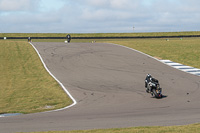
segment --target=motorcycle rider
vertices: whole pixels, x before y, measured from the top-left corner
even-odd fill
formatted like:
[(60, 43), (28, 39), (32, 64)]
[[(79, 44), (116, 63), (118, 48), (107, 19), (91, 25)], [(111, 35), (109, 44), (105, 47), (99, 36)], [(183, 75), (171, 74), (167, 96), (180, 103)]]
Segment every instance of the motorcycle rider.
[(152, 93), (151, 88), (150, 84), (155, 82), (158, 83), (158, 80), (154, 78), (149, 74), (147, 74), (145, 81), (145, 85), (146, 91), (147, 93), (151, 93), (153, 96), (153, 91)]
[(149, 93), (150, 93), (149, 87), (150, 88), (149, 84), (152, 80), (152, 76), (149, 74), (148, 73), (145, 80), (145, 84), (146, 92)]
[(70, 43), (71, 39), (71, 37), (69, 33), (66, 37), (67, 38), (67, 42)]
[(151, 94), (153, 97), (155, 95), (156, 98), (161, 98), (162, 96), (161, 91), (162, 93), (162, 88), (160, 88), (159, 81), (151, 76), (150, 74), (147, 74), (145, 81), (145, 84), (146, 92)]

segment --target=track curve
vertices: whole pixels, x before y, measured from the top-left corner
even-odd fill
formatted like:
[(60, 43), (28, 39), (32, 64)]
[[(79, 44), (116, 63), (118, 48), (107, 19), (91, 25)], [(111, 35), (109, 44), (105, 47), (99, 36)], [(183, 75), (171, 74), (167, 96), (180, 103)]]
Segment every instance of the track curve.
[[(59, 79), (77, 101), (78, 104), (68, 109), (56, 112), (39, 113), (10, 117), (0, 118), (0, 131), (5, 133), (16, 132), (45, 131), (54, 130), (73, 130), (109, 128), (117, 128), (139, 126), (155, 126), (178, 125), (188, 124), (200, 122), (200, 108), (199, 104), (200, 98), (200, 77), (183, 72), (166, 65), (150, 57), (140, 53), (117, 45), (97, 43), (93, 44), (89, 43), (72, 43), (68, 44), (62, 43), (36, 43), (35, 41), (34, 46), (37, 48), (49, 70)], [(162, 99), (155, 99), (145, 92), (144, 85), (144, 79), (147, 73), (151, 73), (154, 77), (158, 79), (163, 89), (163, 94), (166, 96)]]

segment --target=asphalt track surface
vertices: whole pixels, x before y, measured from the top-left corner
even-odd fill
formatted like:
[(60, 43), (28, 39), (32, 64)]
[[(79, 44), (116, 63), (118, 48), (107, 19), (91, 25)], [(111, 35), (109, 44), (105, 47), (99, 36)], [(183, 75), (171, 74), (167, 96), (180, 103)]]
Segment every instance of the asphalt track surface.
[[(195, 75), (189, 74), (176, 69), (162, 63), (150, 57), (133, 50), (116, 45), (111, 44), (89, 43), (72, 43), (68, 44), (62, 43), (36, 43), (35, 41), (34, 45), (38, 50), (50, 71), (59, 79), (77, 101), (76, 105), (65, 110), (53, 112), (42, 113), (38, 113), (9, 117), (0, 118), (0, 132), (4, 133), (17, 132), (44, 131), (54, 131), (91, 129), (114, 128), (118, 128), (140, 126), (157, 126), (180, 125), (195, 123), (200, 122), (200, 77)], [(164, 98), (160, 99), (156, 99), (145, 92), (144, 80), (148, 72), (158, 79), (163, 89)]]

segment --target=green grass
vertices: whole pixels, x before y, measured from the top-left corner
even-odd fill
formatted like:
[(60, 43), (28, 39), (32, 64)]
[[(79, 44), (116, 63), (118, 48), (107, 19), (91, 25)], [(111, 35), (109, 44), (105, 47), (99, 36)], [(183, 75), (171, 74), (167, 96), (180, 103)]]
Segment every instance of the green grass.
[[(72, 37), (111, 37), (128, 36), (172, 36), (189, 35), (200, 35), (200, 31), (189, 31), (185, 32), (154, 32), (138, 33), (86, 33), (70, 33)], [(65, 36), (69, 33), (0, 33), (0, 37), (67, 37)]]
[(91, 130), (87, 130), (71, 131), (57, 131), (41, 132), (30, 132), (33, 133), (196, 133), (200, 132), (200, 124), (191, 124), (193, 125), (179, 126), (174, 126), (158, 127), (138, 127), (128, 128), (118, 129), (120, 128), (112, 129), (107, 129)]
[(66, 106), (72, 103), (72, 102), (64, 92), (55, 80), (47, 73), (32, 46), (26, 42), (22, 41), (8, 41), (0, 40), (0, 63), (1, 61), (0, 68), (0, 113), (31, 113), (36, 112), (47, 111), (46, 107), (48, 106), (52, 107), (51, 110), (61, 108)]

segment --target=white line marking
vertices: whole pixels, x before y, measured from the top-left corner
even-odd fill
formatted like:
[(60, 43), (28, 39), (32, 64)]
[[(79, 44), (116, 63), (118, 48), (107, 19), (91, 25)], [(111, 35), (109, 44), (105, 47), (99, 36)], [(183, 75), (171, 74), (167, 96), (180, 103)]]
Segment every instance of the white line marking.
[(194, 75), (200, 76), (200, 69), (195, 68), (190, 66), (186, 66), (182, 64), (173, 62), (169, 60), (159, 60), (162, 62), (165, 64), (166, 64), (177, 69)]
[(197, 69), (195, 68), (191, 70), (187, 70), (187, 72), (200, 72), (200, 69)]
[(44, 67), (49, 74), (58, 82), (68, 96), (72, 99), (73, 102), (74, 103), (66, 107), (60, 109), (49, 111), (42, 112), (42, 113), (49, 112), (60, 111), (71, 107), (77, 104), (76, 100), (73, 98), (73, 97), (61, 82), (50, 72), (43, 60), (39, 52), (31, 42), (29, 42), (33, 48), (34, 48), (38, 55), (40, 59), (43, 64)]

